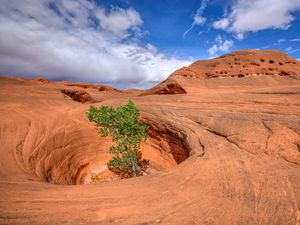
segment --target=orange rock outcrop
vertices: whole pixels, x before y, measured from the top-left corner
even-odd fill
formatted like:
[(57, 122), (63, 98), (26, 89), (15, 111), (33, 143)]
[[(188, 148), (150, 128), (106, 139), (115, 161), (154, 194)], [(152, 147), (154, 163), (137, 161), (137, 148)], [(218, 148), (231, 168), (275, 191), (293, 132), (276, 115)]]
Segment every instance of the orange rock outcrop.
[[(100, 92), (98, 85), (72, 84), (61, 82), (46, 82), (27, 79), (0, 77), (0, 135), (1, 139), (0, 154), (0, 224), (205, 224), (299, 224), (300, 184), (300, 63), (279, 51), (246, 50), (230, 53), (215, 59), (195, 62), (190, 66), (176, 71), (165, 81), (149, 90), (121, 92), (107, 88)], [(89, 106), (106, 104), (114, 107), (126, 103), (129, 99), (133, 100), (141, 112), (140, 120), (150, 126), (148, 140), (142, 144), (141, 148), (144, 158), (150, 159), (151, 169), (142, 177), (120, 180), (112, 175), (107, 169), (106, 164), (110, 157), (106, 150), (112, 143), (109, 138), (100, 138), (96, 127), (87, 120), (86, 113)], [(73, 88), (89, 95), (95, 102), (77, 102), (61, 93), (61, 90), (73, 90)], [(100, 183), (89, 185), (95, 174), (99, 174)]]

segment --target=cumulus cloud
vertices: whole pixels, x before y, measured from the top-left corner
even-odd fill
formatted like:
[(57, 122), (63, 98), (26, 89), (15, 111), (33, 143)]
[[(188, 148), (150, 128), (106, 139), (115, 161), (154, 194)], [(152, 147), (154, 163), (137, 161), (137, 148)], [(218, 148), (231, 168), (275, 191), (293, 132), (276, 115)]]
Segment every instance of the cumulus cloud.
[(133, 30), (135, 35), (139, 35), (140, 31), (140, 26), (141, 26), (143, 22), (138, 12), (131, 8), (125, 10), (118, 7), (114, 7), (108, 12), (103, 8), (99, 8), (96, 13), (96, 15), (99, 20), (99, 24), (101, 28), (112, 33), (114, 35), (119, 38), (124, 38), (128, 36), (129, 35), (128, 30)]
[(213, 27), (213, 28), (217, 29), (221, 29), (225, 30), (227, 27), (228, 29), (228, 27), (230, 23), (228, 18), (223, 18), (217, 21), (214, 21), (212, 25)]
[(190, 28), (186, 30), (183, 34), (183, 38), (184, 37), (195, 27), (193, 26), (199, 25), (203, 25), (207, 20), (203, 15), (204, 11), (207, 6), (208, 0), (202, 0), (201, 5), (197, 10), (197, 11), (193, 18), (193, 22)]
[(300, 0), (237, 0), (232, 6), (230, 11), (228, 15), (214, 22), (212, 26), (216, 29), (222, 29), (231, 32), (235, 33), (235, 37), (238, 39), (243, 39), (245, 33), (250, 32), (254, 32), (266, 29), (288, 29), (294, 19), (293, 14), (296, 11), (300, 9)]
[(228, 51), (233, 47), (234, 43), (232, 40), (227, 40), (223, 38), (219, 35), (218, 34), (215, 40), (216, 43), (208, 49), (208, 53), (213, 56), (216, 56), (220, 51), (220, 53)]
[(115, 7), (108, 9), (85, 0), (72, 1), (64, 0), (47, 0), (43, 1), (35, 0), (12, 0), (4, 1), (0, 4), (0, 74), (32, 77), (43, 76), (53, 80), (63, 80), (82, 81), (100, 83), (125, 83), (132, 87), (140, 87), (148, 83), (158, 82), (167, 77), (170, 73), (179, 68), (191, 62), (167, 56), (159, 52), (155, 46), (150, 44), (143, 46), (138, 40), (143, 33), (142, 28), (143, 21), (139, 13), (132, 8), (126, 9)]

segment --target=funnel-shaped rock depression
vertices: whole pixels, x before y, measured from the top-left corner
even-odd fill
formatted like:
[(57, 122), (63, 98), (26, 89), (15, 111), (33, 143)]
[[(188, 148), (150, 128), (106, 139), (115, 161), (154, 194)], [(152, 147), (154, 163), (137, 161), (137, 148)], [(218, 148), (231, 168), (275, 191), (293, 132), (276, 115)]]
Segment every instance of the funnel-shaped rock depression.
[[(25, 96), (21, 104), (12, 101), (19, 96), (11, 96), (10, 105), (11, 106), (2, 110), (3, 118), (7, 118), (2, 123), (1, 127), (2, 143), (9, 148), (10, 155), (3, 155), (4, 159), (4, 166), (13, 156), (15, 165), (5, 166), (2, 172), (3, 174), (17, 173), (16, 177), (33, 174), (33, 179), (42, 180), (50, 183), (59, 184), (80, 184), (85, 181), (85, 177), (90, 175), (94, 171), (99, 171), (99, 168), (107, 169), (106, 164), (110, 157), (106, 150), (114, 143), (108, 138), (101, 138), (95, 126), (87, 119), (85, 114), (89, 105), (76, 102), (72, 98), (66, 97), (55, 88), (48, 93), (44, 92), (26, 97), (25, 92), (28, 90), (20, 88), (23, 81), (13, 81), (16, 85), (14, 88), (18, 94)], [(141, 147), (144, 157), (149, 160), (152, 168), (157, 171), (166, 169), (172, 167), (186, 159), (190, 155), (185, 146), (184, 136), (170, 129), (160, 130), (160, 126), (152, 126), (149, 132), (150, 137)], [(31, 99), (33, 97), (36, 107), (33, 111)], [(26, 81), (27, 84), (38, 85), (31, 81)], [(11, 82), (10, 80), (2, 79), (5, 82)], [(48, 102), (44, 97), (48, 98)]]
[[(77, 123), (70, 119), (57, 120), (53, 125), (47, 124), (46, 119), (38, 121), (27, 121), (24, 127), (18, 125), (18, 142), (14, 142), (15, 151), (14, 154), (18, 164), (25, 172), (31, 172), (41, 179), (48, 182), (56, 184), (81, 184), (84, 180), (85, 176), (89, 175), (93, 169), (97, 168), (97, 162), (101, 166), (105, 166), (110, 156), (106, 152), (109, 146), (113, 144), (109, 139), (100, 139), (97, 130), (85, 123)], [(150, 137), (146, 142), (142, 144), (141, 151), (146, 153), (147, 158), (152, 166), (156, 170), (162, 170), (173, 166), (183, 161), (190, 155), (186, 148), (184, 140), (177, 136), (171, 131), (166, 132), (151, 128), (149, 133)], [(26, 117), (20, 117), (23, 123), (26, 121)], [(155, 157), (151, 159), (151, 155), (146, 151), (150, 151)]]
[[(87, 128), (83, 129), (83, 123), (80, 127), (76, 123), (68, 128), (65, 123), (65, 131), (58, 130), (57, 133), (53, 133), (39, 144), (33, 144), (38, 147), (34, 149), (34, 154), (31, 153), (27, 161), (29, 169), (36, 173), (41, 179), (54, 184), (82, 184), (90, 174), (92, 170), (98, 167), (105, 167), (110, 156), (106, 153), (108, 146), (114, 144), (109, 140), (99, 138), (96, 129), (92, 129), (92, 132)], [(186, 145), (184, 136), (171, 130), (159, 130), (150, 126), (149, 135), (149, 139), (141, 145), (141, 150), (144, 154), (144, 157), (149, 160), (152, 170), (160, 171), (174, 166), (180, 163), (189, 157), (189, 152)], [(24, 149), (24, 145), (20, 144), (18, 147), (19, 154), (25, 154)], [(29, 129), (33, 129), (40, 132), (35, 134), (38, 140), (43, 138), (37, 136), (42, 131), (31, 127)], [(40, 124), (39, 126), (46, 128), (46, 126)], [(73, 126), (78, 128), (73, 131)], [(100, 157), (102, 152), (104, 157)], [(19, 161), (19, 163), (24, 163), (24, 161)], [(70, 120), (69, 124), (72, 124)], [(91, 133), (96, 133), (97, 135)]]

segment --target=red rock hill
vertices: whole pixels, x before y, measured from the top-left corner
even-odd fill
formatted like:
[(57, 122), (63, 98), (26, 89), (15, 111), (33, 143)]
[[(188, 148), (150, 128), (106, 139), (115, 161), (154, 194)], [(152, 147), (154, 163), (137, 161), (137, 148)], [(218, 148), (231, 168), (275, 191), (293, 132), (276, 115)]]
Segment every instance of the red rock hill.
[(299, 76), (300, 76), (300, 67), (299, 69), (300, 62), (292, 58), (280, 51), (276, 50), (241, 50), (226, 54), (214, 59), (196, 61), (188, 67), (184, 67), (174, 72), (170, 77), (182, 76), (187, 77), (191, 77), (203, 79), (211, 78), (232, 77), (239, 77), (261, 75)]

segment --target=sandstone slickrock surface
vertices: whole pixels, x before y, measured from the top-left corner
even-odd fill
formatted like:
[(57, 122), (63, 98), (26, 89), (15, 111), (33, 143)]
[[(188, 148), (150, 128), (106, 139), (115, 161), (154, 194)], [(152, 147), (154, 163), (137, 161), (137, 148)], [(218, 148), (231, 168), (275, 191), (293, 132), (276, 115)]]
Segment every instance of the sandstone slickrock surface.
[[(299, 224), (300, 216), (300, 63), (277, 51), (260, 51), (248, 50), (234, 52), (212, 60), (196, 62), (189, 67), (175, 71), (165, 83), (175, 82), (185, 90), (185, 94), (142, 95), (140, 91), (125, 92), (117, 91), (100, 91), (96, 88), (75, 87), (83, 90), (99, 103), (92, 103), (98, 106), (104, 104), (115, 106), (126, 103), (131, 98), (141, 111), (141, 121), (150, 125), (150, 137), (142, 146), (143, 157), (149, 159), (153, 169), (149, 175), (136, 178), (83, 185), (70, 185), (86, 183), (93, 172), (102, 173), (105, 177), (107, 172), (106, 163), (109, 158), (107, 149), (112, 143), (110, 139), (100, 139), (97, 129), (87, 119), (85, 113), (91, 103), (82, 104), (64, 96), (59, 90), (71, 88), (62, 82), (39, 82), (27, 79), (0, 77), (0, 135), (1, 139), (0, 154), (0, 224), (294, 224)], [(155, 88), (164, 87), (164, 83)]]

